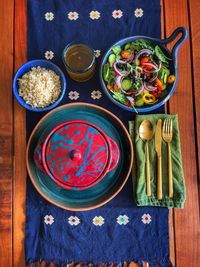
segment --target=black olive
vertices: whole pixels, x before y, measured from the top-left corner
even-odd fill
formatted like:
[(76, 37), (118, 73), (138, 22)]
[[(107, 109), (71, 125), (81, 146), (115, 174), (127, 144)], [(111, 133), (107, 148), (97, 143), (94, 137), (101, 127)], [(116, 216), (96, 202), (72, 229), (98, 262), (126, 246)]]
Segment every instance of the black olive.
[(124, 64), (118, 64), (118, 67), (122, 69), (124, 69)]
[(158, 85), (157, 82), (154, 82), (153, 85), (155, 87)]
[(144, 81), (147, 77), (146, 74), (144, 74), (143, 77)]

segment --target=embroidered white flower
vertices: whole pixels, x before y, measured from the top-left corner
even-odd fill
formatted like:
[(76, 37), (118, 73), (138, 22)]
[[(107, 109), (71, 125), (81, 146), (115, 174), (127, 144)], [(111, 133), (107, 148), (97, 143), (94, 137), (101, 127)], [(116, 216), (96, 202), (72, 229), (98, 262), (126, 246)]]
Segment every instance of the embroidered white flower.
[(93, 224), (96, 226), (102, 226), (104, 223), (104, 218), (101, 216), (95, 216), (93, 219)]
[(45, 53), (45, 57), (48, 61), (49, 60), (53, 59), (54, 55), (54, 52), (52, 51), (46, 51)]
[(123, 16), (123, 12), (120, 10), (114, 10), (112, 13), (112, 17), (116, 19), (118, 19), (122, 17)]
[(54, 18), (54, 14), (52, 12), (49, 12), (45, 13), (45, 19), (48, 21), (52, 21)]
[(76, 91), (71, 91), (68, 93), (68, 97), (72, 100), (77, 100), (79, 97), (79, 93)]
[(46, 215), (44, 218), (44, 223), (46, 224), (50, 224), (50, 225), (54, 223), (54, 217), (51, 215)]
[(141, 8), (137, 8), (134, 12), (136, 18), (137, 17), (138, 18), (143, 16), (143, 10)]
[(120, 215), (119, 217), (118, 215), (117, 222), (118, 224), (123, 225), (127, 225), (125, 224), (129, 223), (129, 217), (126, 215)]
[(91, 11), (89, 14), (91, 19), (93, 20), (97, 19), (96, 20), (100, 18), (100, 12), (96, 11)]
[(79, 14), (76, 12), (69, 12), (68, 15), (68, 19), (71, 20), (77, 20), (79, 18)]
[(73, 225), (77, 226), (80, 222), (80, 219), (76, 216), (70, 216), (68, 219), (68, 223), (73, 226)]
[(142, 222), (145, 224), (150, 224), (151, 220), (151, 218), (150, 214), (142, 214), (144, 215), (140, 218), (142, 218)]
[(98, 90), (94, 90), (93, 92), (92, 90), (91, 97), (91, 98), (96, 99), (100, 99), (102, 97), (102, 93)]
[(101, 54), (101, 50), (95, 50), (94, 53), (95, 53), (95, 57), (98, 58)]

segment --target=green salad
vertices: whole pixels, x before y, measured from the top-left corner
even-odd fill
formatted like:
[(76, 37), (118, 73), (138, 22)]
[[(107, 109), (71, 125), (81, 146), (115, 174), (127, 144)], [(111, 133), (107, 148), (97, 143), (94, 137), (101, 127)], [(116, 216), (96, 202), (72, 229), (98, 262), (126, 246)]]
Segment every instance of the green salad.
[(167, 84), (175, 82), (175, 76), (170, 73), (169, 66), (171, 59), (165, 55), (160, 46), (156, 45), (145, 39), (138, 39), (121, 46), (114, 46), (108, 58), (107, 62), (103, 67), (103, 78), (109, 91), (114, 99), (128, 107), (132, 107), (137, 112), (137, 107), (141, 107), (144, 105), (151, 105), (157, 102), (163, 95), (164, 90), (167, 88)]

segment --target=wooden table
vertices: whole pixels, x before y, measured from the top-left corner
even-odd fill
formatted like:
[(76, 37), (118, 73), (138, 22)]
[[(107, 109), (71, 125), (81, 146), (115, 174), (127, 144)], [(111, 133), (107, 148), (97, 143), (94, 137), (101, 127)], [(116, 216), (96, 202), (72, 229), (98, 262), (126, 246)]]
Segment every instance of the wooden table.
[[(26, 173), (25, 160), (25, 150), (26, 146), (25, 139), (25, 110), (13, 99), (12, 92), (12, 80), (13, 74), (20, 65), (26, 62), (26, 0), (0, 0), (0, 103), (1, 107), (0, 118), (0, 267), (24, 267), (24, 232), (25, 210)], [(170, 246), (171, 260), (178, 267), (196, 267), (200, 266), (200, 244), (199, 201), (200, 155), (199, 151), (200, 145), (200, 0), (164, 0), (161, 2), (162, 8), (162, 27), (163, 37), (169, 36), (176, 27), (181, 26), (185, 26), (190, 32), (189, 38), (180, 50), (179, 57), (179, 79), (176, 91), (170, 100), (166, 107), (166, 111), (172, 113), (178, 113), (179, 119), (181, 138), (183, 162), (185, 176), (187, 189), (187, 200), (184, 210), (176, 209), (170, 212)]]

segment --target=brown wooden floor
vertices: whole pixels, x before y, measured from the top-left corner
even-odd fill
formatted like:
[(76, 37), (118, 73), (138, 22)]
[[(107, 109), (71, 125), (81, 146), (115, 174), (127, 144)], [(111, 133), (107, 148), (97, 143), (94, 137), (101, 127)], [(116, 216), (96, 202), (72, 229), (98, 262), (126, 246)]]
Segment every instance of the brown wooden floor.
[[(23, 240), (24, 236), (26, 172), (25, 163), (25, 111), (13, 100), (12, 91), (12, 77), (14, 72), (20, 65), (26, 61), (26, 0), (0, 0), (0, 7), (0, 121), (0, 267), (24, 267), (24, 249)], [(170, 247), (171, 259), (177, 267), (196, 267), (200, 266), (200, 241), (199, 206), (199, 186), (200, 154), (199, 150), (200, 146), (200, 0), (165, 0), (161, 1), (163, 14), (162, 20), (163, 36), (169, 36), (176, 27), (181, 26), (188, 27), (190, 34), (189, 38), (180, 50), (179, 57), (179, 82), (175, 93), (166, 107), (167, 112), (174, 113), (178, 113), (180, 126), (182, 149), (183, 163), (187, 189), (187, 200), (184, 210), (173, 210), (170, 215)]]

